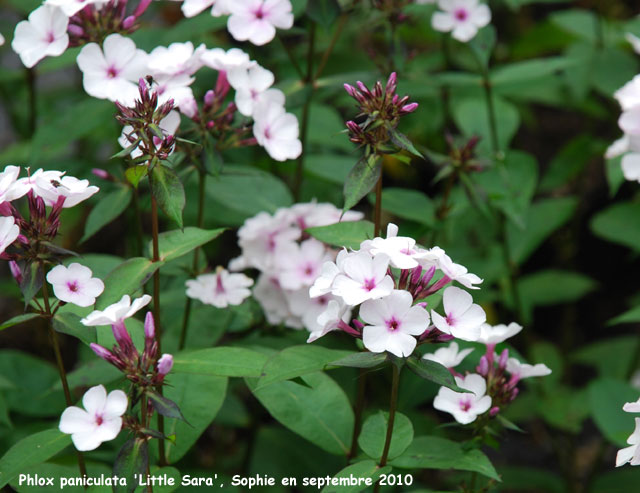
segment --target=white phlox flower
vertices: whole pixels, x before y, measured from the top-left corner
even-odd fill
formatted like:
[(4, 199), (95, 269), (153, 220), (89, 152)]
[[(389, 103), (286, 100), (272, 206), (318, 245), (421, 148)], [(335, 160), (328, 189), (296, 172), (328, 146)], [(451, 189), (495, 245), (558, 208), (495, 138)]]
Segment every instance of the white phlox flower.
[(24, 196), (31, 190), (36, 196), (42, 196), (43, 192), (41, 185), (48, 186), (53, 182), (60, 182), (64, 174), (63, 172), (55, 170), (48, 170), (46, 171), (41, 168), (25, 177), (17, 179), (10, 187), (7, 196), (17, 198)]
[(42, 59), (47, 56), (59, 56), (65, 51), (69, 43), (69, 38), (67, 32), (68, 18), (63, 11), (54, 6), (45, 4), (32, 11), (27, 20), (19, 22), (16, 26), (13, 40), (11, 44), (13, 50), (19, 55), (22, 62), (26, 67), (31, 68)]
[(640, 418), (635, 418), (635, 431), (628, 437), (627, 442), (630, 446), (619, 450), (616, 457), (616, 468), (628, 463), (633, 466), (640, 465)]
[(213, 48), (204, 51), (201, 55), (201, 60), (207, 67), (224, 72), (249, 68), (256, 65), (256, 62), (250, 60), (250, 58), (248, 54), (239, 48), (232, 48), (226, 51), (221, 48)]
[(100, 446), (103, 442), (115, 439), (121, 430), (123, 421), (121, 416), (126, 412), (128, 401), (126, 394), (120, 390), (114, 390), (107, 395), (106, 389), (102, 384), (89, 389), (84, 395), (82, 401), (84, 409), (75, 406), (67, 407), (61, 416), (59, 426), (60, 431), (67, 434), (71, 434), (71, 438), (77, 450), (82, 451), (88, 451), (93, 450)]
[(635, 402), (629, 402), (625, 403), (623, 407), (623, 411), (631, 413), (640, 413), (640, 398)]
[(640, 74), (635, 76), (614, 93), (614, 98), (617, 99), (623, 111), (628, 110), (636, 106), (640, 105)]
[[(276, 251), (276, 263), (279, 281), (282, 288), (290, 290), (297, 290), (303, 287), (311, 286), (320, 273), (324, 263), (330, 259), (331, 255), (327, 251), (323, 243), (313, 238), (309, 238), (301, 243), (290, 242), (283, 245)], [(308, 291), (305, 291), (308, 298)]]
[(413, 238), (407, 237), (397, 236), (398, 228), (395, 224), (390, 223), (387, 228), (387, 233), (386, 238), (377, 237), (371, 240), (365, 240), (361, 245), (360, 249), (368, 251), (374, 256), (381, 253), (385, 254), (389, 257), (391, 266), (401, 269), (412, 269), (419, 265), (418, 259), (426, 256), (426, 251), (416, 246), (416, 242)]
[(283, 161), (296, 158), (302, 153), (302, 145), (299, 139), (299, 126), (297, 118), (292, 113), (287, 113), (284, 107), (276, 102), (269, 100), (255, 105), (253, 115), (254, 119), (253, 132), (258, 144), (263, 147), (272, 158), (278, 161)]
[(67, 17), (71, 17), (89, 5), (95, 5), (100, 6), (106, 2), (106, 0), (46, 0), (44, 4), (59, 7), (62, 11)]
[[(230, 85), (236, 90), (235, 101), (240, 113), (246, 116), (252, 116), (254, 111), (254, 106), (259, 100), (262, 94), (272, 86), (275, 80), (274, 76), (272, 72), (256, 64), (248, 68), (244, 67), (231, 70), (226, 74)], [(284, 94), (280, 91), (272, 91), (269, 97), (275, 104), (284, 105)]]
[(491, 12), (488, 6), (484, 4), (479, 4), (477, 0), (438, 0), (438, 6), (441, 10), (434, 13), (432, 17), (432, 27), (436, 30), (442, 32), (451, 32), (454, 39), (463, 42), (468, 42), (476, 35), (479, 29), (489, 24), (491, 17)]
[(151, 296), (145, 295), (132, 301), (129, 295), (124, 295), (119, 302), (110, 305), (101, 311), (95, 310), (80, 321), (85, 325), (90, 326), (112, 325), (123, 321), (132, 316), (151, 301)]
[(330, 332), (339, 328), (340, 322), (348, 323), (351, 315), (351, 308), (340, 300), (330, 299), (324, 311), (317, 316), (314, 330), (312, 330), (307, 326), (308, 330), (311, 332), (307, 341), (309, 343), (314, 341)]
[(230, 0), (184, 0), (181, 9), (186, 18), (193, 17), (210, 7), (211, 7), (211, 16), (217, 17), (228, 14), (229, 12), (225, 4)]
[(514, 378), (520, 379), (533, 377), (546, 376), (552, 373), (552, 370), (542, 363), (533, 365), (522, 363), (515, 358), (508, 358), (506, 365), (506, 371), (510, 373)]
[(94, 304), (96, 299), (104, 290), (104, 282), (98, 278), (93, 278), (91, 269), (78, 263), (71, 263), (67, 268), (63, 265), (59, 265), (50, 270), (46, 277), (47, 281), (53, 286), (54, 295), (60, 300), (69, 303), (82, 307), (90, 306)]
[(201, 43), (195, 50), (192, 42), (176, 42), (171, 44), (167, 47), (161, 46), (156, 47), (149, 53), (147, 66), (150, 72), (155, 76), (162, 74), (170, 76), (187, 75), (192, 75), (204, 65), (201, 58), (206, 50), (206, 46)]
[(332, 294), (341, 297), (349, 306), (355, 306), (369, 299), (377, 299), (390, 295), (394, 288), (394, 282), (387, 272), (389, 261), (388, 255), (380, 254), (373, 258), (366, 252), (359, 252), (347, 256), (342, 261), (342, 272), (335, 277), (332, 286)]
[(228, 20), (227, 27), (230, 34), (238, 41), (248, 41), (259, 46), (268, 43), (275, 37), (276, 29), (289, 29), (293, 26), (294, 18), (290, 0), (244, 0), (242, 1), (230, 1), (226, 5), (231, 15)]
[(475, 348), (469, 348), (460, 350), (458, 345), (454, 340), (446, 347), (442, 347), (438, 349), (433, 353), (427, 353), (423, 355), (423, 359), (431, 360), (439, 363), (448, 368), (454, 368), (460, 364)]
[(445, 313), (444, 317), (440, 315), (434, 310), (432, 310), (432, 319), (435, 326), (441, 331), (463, 340), (472, 341), (476, 341), (480, 335), (481, 331), (480, 327), (486, 320), (486, 315), (483, 309), (478, 305), (473, 303), (473, 299), (471, 295), (465, 291), (456, 287), (450, 286), (445, 289), (443, 296), (443, 304)]
[(9, 202), (18, 198), (19, 198), (28, 192), (28, 188), (25, 187), (21, 188), (15, 186), (21, 169), (17, 166), (9, 165), (0, 173), (0, 204), (4, 202)]
[(273, 325), (283, 323), (289, 327), (297, 329), (303, 329), (303, 323), (301, 318), (291, 313), (287, 296), (280, 286), (277, 278), (263, 273), (259, 277), (253, 290), (253, 296), (260, 304), (264, 312), (268, 322)]
[(7, 247), (9, 246), (16, 240), (20, 233), (19, 227), (15, 224), (15, 220), (13, 216), (2, 216), (0, 219), (0, 254), (4, 253)]
[(440, 270), (450, 279), (459, 283), (469, 289), (480, 289), (475, 284), (483, 283), (483, 280), (473, 273), (469, 273), (467, 268), (459, 264), (454, 263), (449, 256), (443, 253), (438, 257), (437, 264)]
[(332, 292), (334, 281), (338, 275), (343, 272), (342, 268), (344, 259), (350, 256), (356, 255), (356, 253), (349, 253), (346, 249), (342, 249), (337, 255), (335, 262), (328, 261), (323, 263), (320, 274), (316, 278), (313, 284), (309, 290), (309, 294), (312, 298)]
[(507, 339), (519, 333), (523, 328), (522, 326), (512, 321), (508, 326), (503, 324), (492, 326), (486, 323), (482, 324), (480, 328), (480, 336), (476, 341), (487, 345), (491, 344), (495, 345), (503, 342)]
[(99, 99), (107, 99), (111, 101), (118, 101), (126, 106), (132, 106), (139, 93), (137, 83), (139, 79), (147, 74), (147, 64), (148, 54), (137, 48), (132, 40), (119, 34), (115, 33), (106, 37), (101, 48), (97, 43), (90, 43), (84, 46), (77, 57), (78, 66), (83, 73), (83, 87), (88, 94)]
[(51, 206), (55, 205), (60, 197), (65, 197), (62, 208), (69, 208), (74, 206), (87, 199), (99, 191), (99, 187), (90, 185), (88, 179), (81, 180), (75, 177), (69, 176), (62, 176), (58, 179), (49, 179), (44, 173), (36, 177), (36, 185), (34, 188), (34, 193), (43, 198), (46, 205)]
[(409, 292), (402, 290), (395, 290), (389, 295), (380, 299), (366, 301), (361, 305), (359, 315), (367, 325), (362, 329), (363, 344), (369, 351), (377, 353), (387, 351), (398, 357), (405, 357), (411, 355), (417, 344), (416, 336), (421, 335), (428, 327), (430, 319), (428, 312), (422, 307), (418, 305), (412, 306), (413, 298)]
[(215, 273), (207, 274), (202, 274), (195, 279), (186, 281), (186, 285), (187, 289), (186, 294), (191, 298), (197, 299), (206, 304), (220, 308), (224, 308), (230, 305), (240, 305), (245, 299), (251, 295), (251, 291), (247, 289), (253, 285), (253, 280), (243, 274), (235, 273), (230, 273), (223, 268), (219, 267)]
[(492, 401), (490, 396), (486, 395), (486, 381), (481, 375), (475, 374), (470, 374), (465, 377), (455, 377), (456, 384), (461, 388), (471, 391), (473, 393), (458, 393), (446, 387), (441, 387), (433, 403), (435, 409), (452, 414), (455, 420), (462, 424), (467, 424), (473, 422), (480, 415), (489, 410)]

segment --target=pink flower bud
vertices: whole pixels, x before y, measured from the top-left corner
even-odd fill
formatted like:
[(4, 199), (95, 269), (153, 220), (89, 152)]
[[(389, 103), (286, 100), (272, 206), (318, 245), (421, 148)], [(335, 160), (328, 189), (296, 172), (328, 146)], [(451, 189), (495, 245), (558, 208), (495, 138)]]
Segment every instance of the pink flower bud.
[(513, 401), (517, 396), (519, 392), (519, 389), (517, 388), (513, 388), (512, 392), (511, 390), (510, 401)]
[(403, 106), (401, 109), (401, 111), (403, 114), (407, 114), (412, 112), (415, 111), (418, 107), (418, 103), (414, 102)]
[(427, 305), (427, 302), (420, 302), (415, 305), (418, 306), (419, 306), (426, 309)]
[(15, 261), (11, 260), (10, 262), (9, 260), (9, 267), (12, 275), (18, 284), (22, 283), (23, 275), (22, 277), (22, 272), (19, 266)]
[(392, 72), (389, 77), (387, 82), (386, 89), (385, 91), (387, 96), (390, 97), (395, 93), (397, 86), (397, 74), (394, 72)]
[(152, 0), (141, 0), (137, 7), (136, 8), (133, 15), (136, 17), (134, 18), (140, 17), (148, 7), (150, 4)]
[(111, 176), (106, 170), (98, 168), (93, 168), (91, 171), (94, 175), (100, 178), (106, 180), (110, 180)]
[(132, 358), (137, 354), (137, 351), (123, 321), (119, 320), (114, 324), (112, 325), (112, 329), (114, 337), (126, 356)]
[(212, 120), (209, 120), (206, 124), (206, 128), (209, 129), (210, 129), (214, 128), (215, 124), (216, 123)]
[(171, 369), (173, 365), (173, 358), (171, 354), (163, 354), (159, 360), (158, 359), (157, 368), (159, 375), (164, 375), (168, 374)]
[(498, 365), (500, 370), (504, 370), (506, 367), (507, 361), (509, 356), (509, 352), (508, 349), (504, 349), (500, 355)]
[(495, 406), (491, 408), (489, 412), (490, 416), (492, 417), (496, 416), (499, 413), (500, 409), (498, 406)]
[(213, 105), (215, 98), (215, 93), (213, 90), (209, 90), (205, 93), (204, 98), (204, 102), (205, 106), (209, 107)]
[(351, 97), (355, 97), (357, 92), (355, 88), (351, 85), (346, 83), (342, 85), (346, 91)]
[(353, 318), (352, 323), (360, 332), (364, 328), (364, 324), (363, 324), (358, 320)]
[(489, 364), (487, 358), (483, 355), (480, 359), (479, 363), (476, 369), (477, 372), (481, 375), (485, 376), (488, 374), (489, 368)]
[(147, 312), (144, 323), (144, 331), (146, 339), (155, 339), (155, 325), (153, 316), (152, 312)]
[(69, 24), (67, 30), (70, 35), (78, 37), (82, 37), (85, 33), (84, 29), (80, 26), (75, 24)]
[(123, 29), (127, 30), (131, 28), (134, 24), (136, 21), (136, 16), (132, 15), (127, 17), (123, 20), (122, 25)]

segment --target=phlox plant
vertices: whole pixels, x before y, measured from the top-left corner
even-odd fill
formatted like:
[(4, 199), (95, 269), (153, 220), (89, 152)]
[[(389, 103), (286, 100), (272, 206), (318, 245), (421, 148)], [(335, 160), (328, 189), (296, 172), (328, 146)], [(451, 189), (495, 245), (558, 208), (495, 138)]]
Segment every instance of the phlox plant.
[(0, 5), (0, 270), (0, 488), (21, 493), (36, 489), (132, 492), (211, 490), (227, 491), (420, 492), (640, 492), (640, 381), (638, 292), (640, 136), (640, 24), (633, 6), (621, 0), (581, 3), (520, 0), (10, 0)]

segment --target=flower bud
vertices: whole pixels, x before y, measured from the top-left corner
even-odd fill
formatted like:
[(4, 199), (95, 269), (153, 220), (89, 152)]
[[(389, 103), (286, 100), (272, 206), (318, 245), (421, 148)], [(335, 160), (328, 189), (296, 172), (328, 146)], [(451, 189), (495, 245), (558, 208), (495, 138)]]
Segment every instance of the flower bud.
[(152, 312), (147, 312), (144, 323), (144, 327), (145, 339), (155, 339), (155, 325), (153, 316)]
[(93, 168), (91, 171), (94, 175), (100, 178), (106, 180), (110, 180), (111, 176), (106, 170), (98, 168)]
[(491, 408), (489, 412), (490, 416), (492, 417), (496, 416), (499, 413), (500, 409), (498, 406), (495, 406)]
[(18, 284), (22, 283), (23, 275), (22, 277), (22, 272), (19, 265), (15, 261), (11, 260), (10, 262), (9, 260), (9, 267), (12, 275)]
[(171, 369), (173, 365), (173, 358), (171, 354), (163, 354), (157, 363), (157, 369), (159, 374), (164, 376), (164, 375), (168, 374)]
[(418, 103), (414, 102), (412, 102), (401, 107), (400, 111), (402, 114), (406, 114), (410, 113), (414, 111), (419, 107)]
[(215, 98), (215, 93), (213, 90), (209, 90), (205, 93), (204, 98), (204, 103), (207, 108), (212, 106), (214, 102)]
[(68, 33), (73, 36), (80, 37), (82, 37), (85, 33), (84, 29), (80, 26), (75, 24), (69, 24), (67, 28)]
[(485, 376), (488, 374), (489, 370), (489, 364), (487, 359), (485, 355), (483, 355), (480, 359), (479, 363), (476, 369), (477, 372), (481, 375)]
[(500, 370), (504, 370), (506, 367), (507, 361), (509, 356), (509, 352), (508, 349), (504, 349), (501, 354), (499, 358), (499, 362), (498, 365)]
[(134, 24), (136, 21), (136, 17), (133, 15), (127, 17), (123, 20), (122, 25), (123, 29), (127, 30), (131, 28)]

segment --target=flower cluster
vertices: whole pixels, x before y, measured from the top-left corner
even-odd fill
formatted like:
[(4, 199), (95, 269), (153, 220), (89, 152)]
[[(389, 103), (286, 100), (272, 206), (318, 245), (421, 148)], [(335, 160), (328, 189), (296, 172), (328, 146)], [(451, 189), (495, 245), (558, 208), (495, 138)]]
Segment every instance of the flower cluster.
[(469, 348), (460, 351), (457, 343), (453, 342), (447, 347), (440, 348), (433, 353), (424, 354), (423, 358), (438, 362), (449, 369), (454, 376), (457, 384), (460, 388), (470, 391), (469, 393), (459, 393), (445, 387), (441, 387), (434, 401), (434, 408), (452, 414), (458, 423), (469, 424), (488, 411), (490, 416), (495, 416), (518, 395), (517, 385), (521, 379), (525, 378), (549, 375), (552, 371), (544, 364), (531, 365), (522, 363), (515, 358), (510, 358), (508, 349), (504, 349), (499, 355), (495, 353), (496, 345), (517, 334), (522, 330), (522, 326), (515, 323), (492, 326), (485, 323), (480, 326), (480, 332), (476, 342), (486, 345), (486, 352), (480, 359), (475, 371), (464, 376), (454, 369), (475, 349)]
[[(242, 253), (229, 264), (229, 270), (236, 271), (249, 268), (257, 269), (260, 273), (253, 291), (253, 296), (261, 305), (270, 324), (282, 324), (295, 329), (305, 328), (311, 332), (311, 338), (323, 329), (322, 314), (326, 317), (331, 310), (341, 311), (346, 320), (348, 316), (338, 298), (329, 294), (310, 297), (309, 290), (323, 270), (323, 264), (336, 258), (337, 251), (304, 233), (306, 228), (334, 224), (341, 220), (341, 211), (331, 204), (311, 202), (295, 204), (291, 207), (278, 209), (273, 215), (263, 212), (247, 220), (237, 233)], [(363, 218), (360, 212), (347, 212), (342, 217), (342, 221), (354, 221)], [(221, 286), (228, 291), (224, 277), (218, 277)], [(246, 289), (247, 283), (239, 289)]]
[[(467, 42), (475, 37), (479, 29), (489, 24), (491, 20), (491, 12), (488, 6), (475, 0), (438, 0), (438, 6), (440, 10), (435, 12), (432, 17), (432, 27), (436, 30), (442, 32), (451, 32), (452, 37), (457, 40), (463, 42)], [(423, 1), (418, 3), (428, 3)]]
[(32, 67), (47, 56), (58, 56), (65, 52), (67, 47), (81, 45), (91, 42), (100, 42), (110, 33), (131, 33), (137, 29), (137, 20), (145, 11), (152, 0), (140, 0), (131, 15), (126, 15), (127, 0), (46, 0), (42, 5), (30, 13), (27, 20), (20, 22), (16, 27), (12, 47), (26, 67)]
[[(457, 264), (439, 247), (425, 249), (418, 246), (413, 238), (397, 236), (398, 227), (390, 223), (386, 238), (379, 237), (362, 242), (358, 250), (350, 252), (344, 250), (338, 254), (335, 262), (327, 262), (323, 265), (321, 274), (312, 285), (309, 293), (313, 299), (331, 295), (337, 304), (328, 307), (321, 317), (323, 325), (312, 334), (311, 341), (337, 329), (362, 338), (364, 346), (370, 351), (378, 353), (387, 351), (399, 357), (406, 357), (412, 354), (419, 341), (435, 341), (450, 340), (455, 337), (464, 340), (477, 340), (480, 334), (480, 326), (487, 319), (480, 305), (473, 304), (471, 295), (459, 288), (452, 286), (446, 288), (443, 295), (444, 317), (434, 310), (428, 311), (426, 299), (454, 280), (470, 289), (478, 289), (475, 285), (483, 281), (479, 277), (468, 272), (464, 266)], [(343, 319), (343, 315), (359, 306), (359, 318), (348, 324)], [(339, 316), (328, 317), (330, 311)]]
[[(623, 132), (623, 136), (612, 144), (604, 154), (608, 160), (622, 155), (621, 165), (624, 176), (627, 180), (640, 182), (640, 73), (613, 94), (621, 106), (622, 113), (617, 123)], [(634, 36), (628, 34), (627, 38), (636, 52), (640, 55), (640, 41)]]
[(290, 29), (293, 25), (294, 18), (290, 0), (175, 0), (183, 1), (182, 10), (186, 17), (192, 17), (211, 7), (211, 15), (217, 17), (228, 15), (227, 28), (232, 37), (239, 41), (248, 41), (256, 45), (263, 45), (271, 41), (275, 37), (276, 29)]
[(371, 91), (362, 81), (356, 81), (357, 88), (348, 84), (343, 84), (347, 93), (357, 101), (360, 112), (359, 117), (365, 118), (364, 122), (359, 124), (354, 121), (347, 121), (346, 123), (351, 141), (360, 145), (366, 145), (379, 150), (388, 142), (395, 139), (393, 135), (401, 117), (416, 110), (418, 106), (416, 102), (408, 103), (409, 96), (400, 97), (396, 94), (397, 84), (397, 76), (394, 71), (389, 77), (384, 90), (380, 81), (377, 81)]

